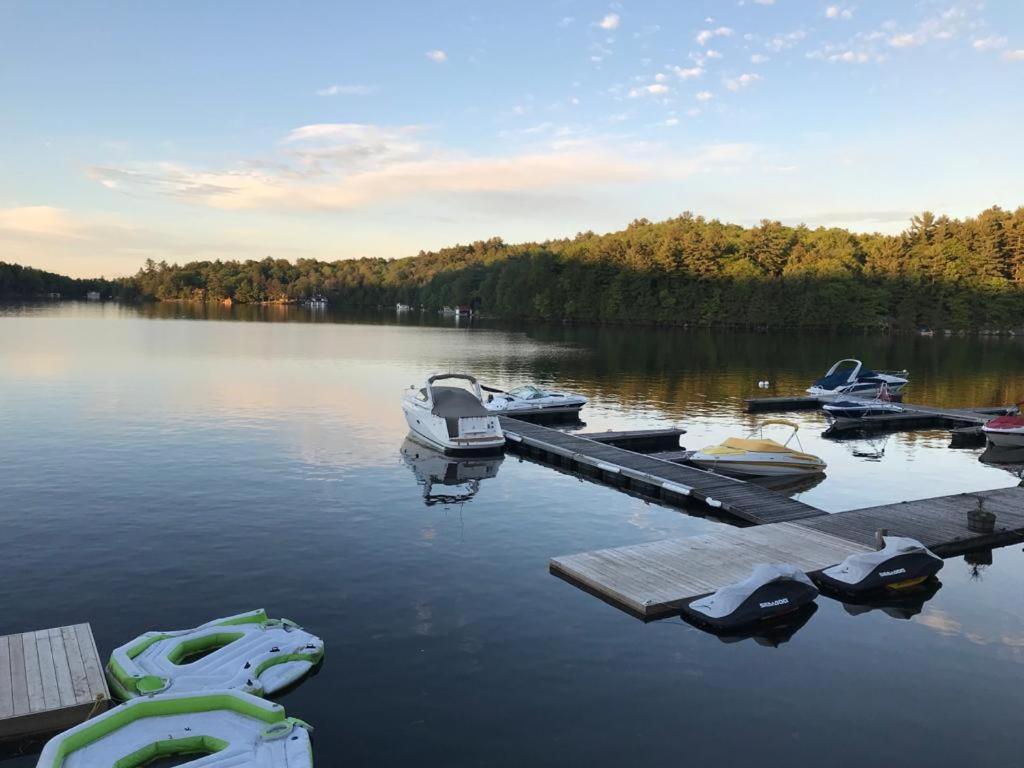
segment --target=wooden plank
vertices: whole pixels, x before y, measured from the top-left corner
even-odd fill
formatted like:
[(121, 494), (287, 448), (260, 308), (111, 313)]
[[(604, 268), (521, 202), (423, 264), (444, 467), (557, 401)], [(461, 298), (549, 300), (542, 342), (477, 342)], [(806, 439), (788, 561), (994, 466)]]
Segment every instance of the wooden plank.
[(61, 627), (60, 630), (66, 651), (75, 699), (77, 703), (84, 703), (91, 700), (84, 660), (79, 645), (77, 635), (73, 627)]
[(75, 705), (77, 701), (72, 680), (67, 652), (60, 628), (54, 628), (48, 630), (57, 683), (60, 705), (65, 707)]
[(48, 630), (40, 630), (34, 633), (38, 657), (43, 692), (44, 708), (48, 710), (60, 708), (60, 697), (53, 654)]
[(28, 689), (29, 707), (29, 712), (38, 712), (45, 709), (45, 701), (37, 647), (34, 631), (20, 635), (22, 645), (24, 652), (24, 659)]
[(14, 709), (13, 686), (10, 651), (9, 638), (4, 636), (0, 638), (0, 719), (14, 717)]
[(20, 635), (10, 635), (8, 640), (11, 665), (12, 691), (14, 710), (16, 716), (27, 714), (30, 710), (30, 706), (26, 670), (24, 656), (24, 650)]
[(89, 624), (76, 624), (74, 628), (79, 641), (79, 646), (82, 654), (88, 682), (90, 695), (93, 698), (100, 696), (104, 698), (109, 698), (109, 693), (92, 632)]

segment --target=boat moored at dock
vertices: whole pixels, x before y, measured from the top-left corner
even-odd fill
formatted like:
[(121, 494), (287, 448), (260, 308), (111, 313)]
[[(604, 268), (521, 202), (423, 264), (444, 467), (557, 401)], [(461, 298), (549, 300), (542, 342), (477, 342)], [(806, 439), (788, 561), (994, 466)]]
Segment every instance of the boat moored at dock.
[(580, 395), (544, 389), (534, 385), (524, 385), (505, 391), (488, 387), (482, 387), (489, 393), (485, 405), (488, 410), (510, 416), (545, 414), (575, 415), (587, 404), (587, 398)]
[[(796, 438), (799, 425), (792, 421), (780, 419), (768, 419), (746, 438), (728, 438), (723, 443), (701, 449), (690, 456), (690, 462), (702, 468), (729, 475), (746, 476), (786, 476), (822, 473), (827, 467), (826, 463), (817, 456), (789, 448), (789, 442)], [(770, 425), (789, 426), (792, 430), (789, 438), (782, 444), (762, 436), (763, 428)]]
[(892, 396), (900, 395), (908, 382), (908, 374), (906, 370), (878, 372), (865, 368), (860, 360), (852, 359), (844, 359), (836, 362), (823, 376), (816, 380), (806, 391), (809, 395), (822, 396), (842, 396), (849, 395), (873, 398), (878, 395), (884, 386)]
[(988, 443), (999, 448), (1024, 448), (1024, 417), (1021, 413), (1021, 404), (1017, 404), (1017, 413), (999, 416), (987, 422), (982, 426), (982, 430)]
[[(504, 447), (505, 439), (498, 417), (485, 407), (481, 386), (475, 377), (468, 374), (448, 373), (430, 376), (421, 388), (411, 386), (404, 395), (402, 405), (407, 423), (415, 438), (447, 453), (456, 454), (496, 452)], [(437, 385), (437, 381), (465, 381), (472, 389), (455, 386)]]

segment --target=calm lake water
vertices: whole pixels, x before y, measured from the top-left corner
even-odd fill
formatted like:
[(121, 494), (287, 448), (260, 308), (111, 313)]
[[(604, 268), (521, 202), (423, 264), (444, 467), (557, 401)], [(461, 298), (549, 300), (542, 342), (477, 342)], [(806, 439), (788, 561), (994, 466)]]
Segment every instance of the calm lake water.
[[(979, 558), (947, 560), (938, 593), (909, 619), (877, 610), (856, 615), (828, 598), (789, 641), (775, 648), (747, 640), (729, 645), (674, 618), (646, 625), (548, 574), (547, 562), (555, 555), (705, 532), (719, 525), (509, 456), (479, 471), (479, 482), (447, 486), (424, 482), (446, 462), (404, 458), (400, 392), (432, 370), (465, 369), (498, 386), (540, 381), (591, 397), (583, 418), (593, 430), (679, 425), (689, 449), (749, 431), (757, 421), (740, 407), (766, 378), (777, 395), (798, 392), (839, 357), (857, 356), (873, 367), (911, 369), (907, 400), (952, 406), (1010, 402), (1024, 393), (1024, 344), (1019, 340), (722, 334), (614, 328), (461, 326), (418, 314), (347, 317), (305, 309), (65, 304), (0, 308), (0, 529), (2, 537), (0, 634), (90, 620), (102, 655), (146, 630), (182, 628), (261, 606), (324, 637), (328, 652), (321, 672), (281, 699), (289, 713), (311, 722), (319, 766), (707, 765), (712, 759), (727, 765), (1020, 765), (1024, 738), (1019, 722), (1024, 681), (1024, 557), (1018, 545)], [(829, 462), (828, 478), (799, 497), (828, 511), (1018, 484), (1017, 469), (979, 462), (981, 449), (949, 449), (946, 431), (923, 431), (841, 442), (825, 440), (819, 412), (795, 413), (804, 448)], [(35, 765), (28, 755), (2, 761), (4, 768)]]

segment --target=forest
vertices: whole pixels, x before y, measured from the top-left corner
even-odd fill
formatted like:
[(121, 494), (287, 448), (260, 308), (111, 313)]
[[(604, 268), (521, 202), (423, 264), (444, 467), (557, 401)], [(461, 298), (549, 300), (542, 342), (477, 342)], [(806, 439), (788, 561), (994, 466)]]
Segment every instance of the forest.
[(125, 281), (112, 281), (101, 278), (91, 279), (78, 279), (29, 267), (0, 261), (0, 299), (20, 299), (24, 300), (45, 299), (52, 294), (57, 294), (64, 299), (85, 299), (88, 292), (95, 291), (100, 292), (103, 297), (110, 297), (126, 291)]
[[(179, 300), (250, 303), (298, 301), (319, 293), (343, 308), (392, 307), (397, 301), (432, 311), (446, 305), (470, 305), (487, 316), (568, 321), (715, 327), (887, 330), (927, 328), (996, 331), (1024, 327), (1024, 207), (1011, 212), (995, 207), (962, 221), (926, 212), (914, 217), (901, 235), (861, 234), (838, 228), (791, 226), (767, 220), (748, 228), (686, 213), (662, 222), (635, 220), (624, 230), (603, 235), (584, 231), (571, 239), (510, 245), (496, 238), (399, 259), (286, 260), (204, 261), (170, 265), (148, 261), (137, 274), (111, 283), (109, 291), (122, 300)], [(22, 274), (36, 286), (69, 279), (24, 268)], [(11, 295), (9, 265), (0, 265), (0, 295)]]

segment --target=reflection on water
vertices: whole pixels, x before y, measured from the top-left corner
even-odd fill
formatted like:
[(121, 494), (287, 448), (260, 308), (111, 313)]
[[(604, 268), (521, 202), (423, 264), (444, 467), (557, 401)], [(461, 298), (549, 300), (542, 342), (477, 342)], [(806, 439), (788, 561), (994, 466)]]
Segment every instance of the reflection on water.
[(685, 615), (680, 616), (681, 620), (693, 627), (714, 636), (724, 644), (734, 644), (749, 640), (759, 646), (776, 648), (790, 641), (796, 633), (806, 625), (819, 609), (817, 603), (812, 602), (796, 610), (770, 621), (766, 621), (740, 631), (716, 630), (708, 626), (693, 622)]
[(402, 442), (401, 451), (404, 462), (411, 468), (422, 491), (424, 503), (429, 507), (437, 504), (448, 505), (459, 504), (470, 501), (479, 491), (481, 482), (496, 476), (504, 458), (501, 454), (491, 456), (469, 457), (459, 457), (449, 456), (416, 440), (410, 435)]
[[(1024, 555), (1018, 546), (995, 551), (991, 566), (948, 560), (939, 590), (910, 621), (894, 621), (881, 610), (852, 617), (837, 601), (819, 598), (813, 620), (762, 642), (787, 642), (768, 654), (754, 642), (725, 644), (674, 619), (646, 625), (549, 575), (548, 560), (557, 555), (714, 532), (721, 525), (514, 457), (490, 467), (443, 466), (423, 451), (410, 465), (400, 448), (408, 430), (399, 405), (402, 390), (431, 370), (470, 370), (488, 381), (529, 382), (585, 394), (587, 431), (683, 427), (683, 445), (695, 449), (753, 429), (759, 418), (742, 412), (746, 395), (797, 393), (837, 358), (855, 356), (874, 367), (911, 369), (909, 401), (951, 406), (1010, 402), (1024, 379), (1022, 340), (732, 334), (598, 327), (509, 325), (474, 321), (466, 326), (414, 312), (350, 316), (330, 308), (60, 304), (0, 309), (0, 528), (3, 540), (1, 634), (90, 620), (102, 653), (153, 627), (188, 626), (257, 606), (294, 619), (325, 639), (329, 650), (321, 673), (281, 699), (289, 713), (313, 723), (316, 764), (381, 766), (664, 765), (678, 760), (681, 741), (690, 763), (767, 766), (862, 765), (877, 761), (879, 744), (918, 763), (1013, 765), (1020, 761), (1019, 707), (1024, 678)], [(795, 412), (807, 450), (829, 463), (828, 476), (800, 499), (830, 511), (1017, 484), (1013, 474), (978, 460), (981, 448), (952, 450), (944, 430), (892, 434), (880, 461), (853, 455), (844, 444), (820, 438), (826, 424), (819, 411)], [(424, 515), (427, 496), (473, 497), (456, 521), (438, 504)], [(32, 768), (34, 755), (4, 761), (3, 768)]]
[(826, 476), (823, 472), (807, 475), (782, 476), (747, 478), (749, 482), (771, 489), (796, 499), (800, 498), (803, 493), (816, 487), (825, 481)]
[(850, 615), (857, 616), (875, 611), (879, 611), (892, 618), (906, 620), (920, 614), (927, 602), (933, 598), (942, 586), (941, 581), (934, 577), (916, 586), (894, 591), (860, 597), (856, 597), (844, 594), (830, 595), (842, 603), (844, 608)]

